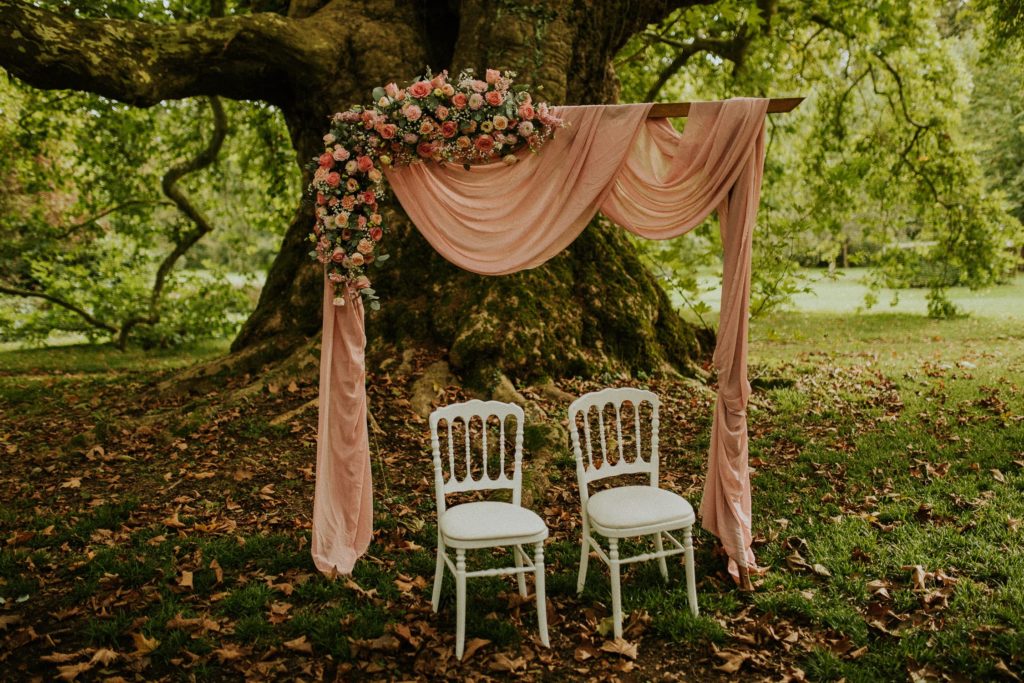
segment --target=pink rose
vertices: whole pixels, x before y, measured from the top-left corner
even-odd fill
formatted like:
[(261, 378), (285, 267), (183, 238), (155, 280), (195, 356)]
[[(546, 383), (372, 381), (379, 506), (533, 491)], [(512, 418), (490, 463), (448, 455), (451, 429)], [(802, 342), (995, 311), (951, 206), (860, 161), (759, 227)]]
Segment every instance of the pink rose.
[(434, 76), (431, 81), (431, 85), (435, 88), (442, 88), (446, 82), (447, 78), (446, 72), (442, 71), (442, 72)]
[(534, 118), (535, 112), (532, 106), (528, 103), (523, 103), (518, 109), (518, 113), (520, 118), (525, 120), (529, 120)]
[(478, 151), (488, 153), (494, 148), (494, 139), (489, 135), (484, 134), (477, 137), (475, 141), (475, 146)]
[(422, 114), (422, 110), (419, 106), (414, 104), (410, 104), (403, 109), (403, 113), (409, 121), (416, 121), (420, 118)]
[(328, 278), (331, 282), (336, 284), (344, 282), (345, 276), (339, 273), (333, 272), (328, 275)]
[(354, 178), (350, 178), (346, 183), (346, 191), (353, 192), (359, 189), (359, 183)]
[(366, 227), (367, 222), (367, 218), (363, 215), (357, 216), (357, 224), (358, 228), (362, 229)]
[(368, 277), (364, 275), (359, 275), (353, 282), (353, 286), (358, 290), (369, 288), (371, 283)]
[(525, 137), (529, 137), (534, 131), (534, 126), (532, 122), (528, 121), (524, 121), (519, 124), (518, 130), (519, 134)]
[(501, 104), (503, 100), (503, 95), (497, 91), (490, 91), (486, 93), (486, 101), (492, 106), (497, 106)]
[(388, 97), (393, 99), (397, 97), (399, 90), (398, 86), (393, 82), (387, 84), (384, 88), (385, 92)]
[(349, 151), (343, 147), (339, 146), (334, 149), (332, 156), (338, 162), (347, 160), (350, 156)]
[(457, 124), (453, 121), (445, 121), (441, 127), (441, 133), (444, 138), (451, 138), (455, 136), (458, 132), (458, 128)]
[(501, 76), (500, 71), (492, 69), (487, 69), (485, 73), (485, 79), (488, 84), (493, 84), (497, 83)]
[(336, 187), (340, 184), (341, 180), (341, 176), (337, 172), (333, 172), (328, 175), (326, 179), (326, 183), (331, 187)]
[(325, 145), (330, 145), (335, 142), (336, 138), (331, 132), (323, 136), (323, 140)]
[(449, 114), (448, 108), (444, 106), (438, 106), (435, 111), (436, 118), (443, 121), (448, 118)]
[(331, 255), (331, 260), (337, 263), (341, 263), (345, 257), (345, 253), (340, 247), (336, 247)]
[(408, 144), (416, 144), (420, 138), (414, 133), (406, 133), (403, 137), (404, 142)]
[(378, 131), (383, 139), (388, 140), (393, 139), (397, 131), (397, 126), (394, 124), (385, 124), (381, 126), (379, 131)]
[(371, 110), (367, 110), (363, 112), (361, 117), (363, 122), (366, 129), (371, 129), (375, 126), (377, 121), (377, 117), (375, 112)]
[(322, 167), (329, 168), (333, 166), (334, 159), (330, 152), (324, 152), (319, 158), (319, 165)]
[(373, 162), (371, 158), (367, 155), (363, 155), (357, 158), (357, 167), (359, 171), (363, 172), (367, 172), (373, 168)]
[(361, 196), (364, 203), (369, 204), (375, 204), (376, 200), (375, 193), (371, 190), (365, 190)]
[(453, 105), (458, 109), (462, 109), (466, 107), (468, 103), (467, 96), (463, 93), (458, 93), (453, 96), (452, 101)]
[(358, 244), (357, 247), (358, 252), (365, 255), (371, 253), (374, 248), (374, 242), (370, 240), (365, 239), (361, 239)]
[(379, 227), (372, 227), (369, 231), (369, 236), (373, 241), (378, 242), (382, 239), (383, 235), (383, 230)]
[(319, 205), (323, 205), (327, 203), (327, 197), (321, 193), (319, 191), (316, 196), (316, 203)]
[(480, 109), (484, 101), (482, 96), (477, 93), (473, 93), (469, 98), (469, 107), (474, 110)]
[(422, 98), (426, 97), (431, 93), (432, 89), (430, 82), (426, 81), (418, 81), (412, 84), (408, 89), (409, 94), (417, 98)]
[(488, 85), (485, 81), (475, 80), (471, 80), (469, 83), (471, 88), (478, 93), (483, 93), (488, 89)]
[(432, 144), (428, 142), (421, 142), (417, 147), (417, 153), (420, 157), (425, 158), (429, 158), (433, 155), (434, 148)]

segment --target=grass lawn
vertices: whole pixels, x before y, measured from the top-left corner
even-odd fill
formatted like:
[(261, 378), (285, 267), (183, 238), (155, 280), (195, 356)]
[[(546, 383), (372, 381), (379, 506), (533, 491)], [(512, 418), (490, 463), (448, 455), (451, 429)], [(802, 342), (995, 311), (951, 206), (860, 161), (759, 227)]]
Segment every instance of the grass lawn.
[[(608, 650), (610, 598), (606, 571), (594, 561), (583, 596), (574, 595), (579, 526), (574, 468), (568, 453), (547, 465), (552, 484), (536, 508), (553, 529), (546, 553), (552, 650), (538, 647), (532, 602), (520, 605), (510, 578), (470, 581), (467, 641), (480, 647), (461, 665), (453, 659), (454, 587), (447, 580), (439, 616), (428, 608), (435, 533), (427, 425), (407, 407), (408, 376), (371, 372), (369, 404), (384, 432), (371, 438), (376, 497), (375, 541), (350, 580), (328, 581), (316, 573), (309, 556), (316, 415), (310, 409), (277, 425), (273, 419), (316, 397), (315, 367), (293, 381), (261, 385), (256, 377), (225, 377), (187, 395), (161, 393), (155, 386), (178, 368), (223, 352), (221, 344), (156, 355), (77, 347), (0, 353), (0, 666), (1, 678), (100, 680), (108, 676), (150, 680), (503, 678), (605, 680), (781, 678), (820, 680), (1012, 680), (1024, 670), (1024, 317), (1021, 281), (968, 318), (941, 322), (899, 312), (858, 315), (804, 309), (754, 321), (751, 333), (751, 376), (755, 391), (749, 413), (756, 553), (767, 570), (752, 596), (736, 592), (708, 534), (697, 534), (698, 619), (687, 612), (682, 567), (672, 564), (670, 585), (661, 584), (656, 565), (633, 565), (622, 577), (627, 640), (637, 646), (636, 658)], [(663, 484), (699, 503), (711, 416), (711, 393), (689, 382), (620, 379), (612, 383), (647, 385), (663, 397)], [(567, 408), (522, 388), (557, 420)], [(600, 384), (569, 380), (561, 388), (575, 395)], [(435, 359), (415, 358), (412, 375)], [(451, 386), (444, 401), (463, 397)]]

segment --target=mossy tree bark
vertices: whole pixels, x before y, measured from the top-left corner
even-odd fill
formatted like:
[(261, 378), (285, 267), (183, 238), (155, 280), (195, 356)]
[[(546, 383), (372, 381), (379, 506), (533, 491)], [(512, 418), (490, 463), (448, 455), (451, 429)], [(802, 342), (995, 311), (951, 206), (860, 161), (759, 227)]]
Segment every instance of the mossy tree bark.
[[(457, 72), (463, 67), (511, 69), (543, 99), (553, 103), (600, 103), (614, 101), (617, 86), (610, 59), (631, 35), (675, 9), (704, 1), (629, 0), (620, 2), (485, 0), (439, 3), (294, 0), (286, 11), (235, 16), (182, 25), (158, 26), (140, 22), (68, 18), (13, 0), (0, 0), (0, 66), (36, 87), (88, 90), (142, 107), (164, 99), (208, 95), (268, 101), (283, 110), (300, 166), (319, 152), (329, 114), (365, 100), (372, 85), (411, 79), (428, 65)], [(397, 210), (392, 212), (391, 262), (376, 277), (386, 307), (370, 321), (371, 349), (430, 344), (447, 350), (452, 367), (475, 384), (487, 384), (495, 371), (522, 379), (615, 370), (655, 372), (685, 366), (697, 350), (696, 338), (675, 312), (621, 230), (596, 222), (564, 253), (540, 268), (509, 276), (485, 278), (461, 271), (440, 259)], [(236, 352), (267, 341), (279, 353), (319, 330), (321, 275), (307, 256), (311, 209), (300, 205), (270, 271), (258, 305), (233, 344)]]

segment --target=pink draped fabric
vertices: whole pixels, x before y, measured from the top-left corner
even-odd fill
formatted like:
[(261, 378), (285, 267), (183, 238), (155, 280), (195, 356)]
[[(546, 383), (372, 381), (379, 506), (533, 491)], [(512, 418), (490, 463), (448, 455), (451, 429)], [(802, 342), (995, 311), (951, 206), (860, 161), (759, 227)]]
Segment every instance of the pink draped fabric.
[[(761, 184), (767, 99), (739, 99), (692, 104), (684, 134), (677, 133), (665, 119), (646, 119), (651, 104), (557, 108), (568, 124), (539, 154), (522, 153), (516, 165), (493, 164), (466, 169), (457, 165), (419, 164), (388, 170), (387, 177), (401, 204), (422, 234), (442, 256), (460, 267), (481, 274), (504, 274), (538, 266), (568, 247), (599, 210), (629, 231), (648, 238), (667, 239), (689, 231), (718, 208), (725, 264), (718, 342), (713, 359), (720, 379), (702, 509), (702, 525), (720, 538), (731, 559), (752, 568), (750, 491), (747, 464), (746, 406), (750, 391), (746, 375), (747, 322), (750, 282), (750, 247)], [(319, 568), (351, 569), (351, 563), (335, 557), (355, 558), (366, 547), (350, 540), (369, 518), (369, 471), (366, 444), (365, 396), (355, 396), (350, 372), (362, 386), (362, 347), (353, 345), (362, 338), (362, 317), (348, 308), (334, 313), (325, 302), (318, 463), (317, 500), (314, 507), (314, 554)], [(351, 478), (320, 485), (338, 461), (352, 463), (345, 473), (365, 472), (367, 481), (359, 487)], [(346, 365), (345, 371), (325, 373), (332, 364), (329, 347), (333, 347), (334, 365)], [(346, 418), (345, 427), (336, 432), (335, 419)], [(358, 333), (341, 331), (344, 325), (358, 326)], [(342, 512), (358, 508), (352, 519)]]
[(356, 560), (367, 550), (372, 534), (372, 486), (368, 441), (364, 354), (365, 342), (364, 311), (361, 297), (346, 296), (344, 306), (334, 306), (332, 285), (325, 279), (321, 352), (318, 441), (311, 550), (316, 568), (327, 575), (350, 574)]

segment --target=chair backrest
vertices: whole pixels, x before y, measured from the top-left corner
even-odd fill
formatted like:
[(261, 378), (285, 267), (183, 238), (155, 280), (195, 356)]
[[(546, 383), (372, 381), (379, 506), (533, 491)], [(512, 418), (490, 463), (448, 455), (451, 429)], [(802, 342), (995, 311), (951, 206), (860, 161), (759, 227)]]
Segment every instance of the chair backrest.
[[(496, 401), (471, 400), (438, 408), (430, 414), (430, 424), (438, 513), (444, 512), (446, 494), (503, 489), (511, 489), (513, 505), (521, 505), (522, 471), (522, 452), (524, 417), (523, 409), (518, 405)], [(512, 459), (512, 472), (507, 472), (508, 458)], [(513, 432), (515, 440), (509, 443), (509, 437)], [(508, 425), (509, 417), (514, 424)]]
[[(569, 429), (575, 457), (581, 496), (585, 503), (589, 494), (588, 485), (595, 480), (630, 474), (648, 474), (651, 486), (657, 486), (659, 471), (658, 438), (660, 400), (653, 392), (632, 388), (611, 388), (586, 394), (575, 400), (569, 407)], [(648, 420), (650, 425), (649, 434), (645, 442), (642, 426)], [(650, 405), (649, 414), (645, 420), (644, 404)]]

